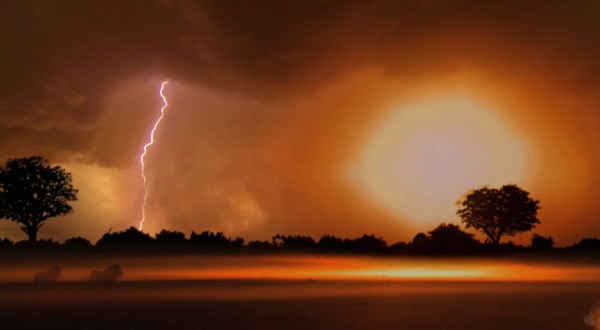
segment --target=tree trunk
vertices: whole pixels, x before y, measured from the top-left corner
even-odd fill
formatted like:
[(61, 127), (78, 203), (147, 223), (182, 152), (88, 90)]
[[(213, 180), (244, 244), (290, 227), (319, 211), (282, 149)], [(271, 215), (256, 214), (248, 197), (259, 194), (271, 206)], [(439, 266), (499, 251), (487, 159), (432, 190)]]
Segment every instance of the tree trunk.
[(31, 242), (36, 242), (37, 240), (37, 234), (38, 228), (36, 227), (26, 227), (28, 228), (24, 229), (25, 232), (28, 236), (28, 241)]
[(496, 237), (496, 236), (489, 233), (486, 233), (486, 237), (487, 236), (489, 241), (488, 242), (493, 246), (498, 246), (501, 238), (501, 236)]

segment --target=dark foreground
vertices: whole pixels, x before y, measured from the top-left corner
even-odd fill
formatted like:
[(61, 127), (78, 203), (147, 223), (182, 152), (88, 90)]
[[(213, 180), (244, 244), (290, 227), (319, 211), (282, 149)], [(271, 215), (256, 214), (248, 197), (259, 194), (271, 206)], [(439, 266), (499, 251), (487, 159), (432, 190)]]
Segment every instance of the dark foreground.
[(147, 281), (123, 282), (112, 285), (94, 285), (87, 283), (61, 283), (50, 286), (42, 286), (29, 283), (0, 283), (0, 329), (301, 329), (580, 329), (593, 329), (584, 325), (583, 316), (600, 308), (600, 282), (504, 282), (438, 281), (352, 281), (298, 280), (288, 281), (266, 280), (202, 280), (198, 281)]

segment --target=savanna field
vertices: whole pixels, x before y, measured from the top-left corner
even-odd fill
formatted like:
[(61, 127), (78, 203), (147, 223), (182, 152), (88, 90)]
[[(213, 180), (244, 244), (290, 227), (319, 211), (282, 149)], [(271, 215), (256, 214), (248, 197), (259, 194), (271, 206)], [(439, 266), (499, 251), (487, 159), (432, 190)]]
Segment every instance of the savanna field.
[(600, 329), (600, 0), (495, 0), (295, 0), (122, 0), (118, 1), (0, 0), (0, 330), (36, 329), (154, 329), (493, 330)]
[[(600, 265), (588, 259), (569, 261), (546, 258), (542, 260), (516, 260), (508, 258), (477, 259), (473, 258), (428, 258), (308, 256), (221, 256), (139, 257), (51, 258), (28, 257), (2, 261), (3, 272), (0, 279), (0, 323), (8, 329), (46, 328), (51, 329), (77, 328), (96, 329), (118, 328), (139, 329), (157, 328), (214, 329), (277, 329), (283, 327), (293, 329), (524, 329), (586, 329), (583, 318), (600, 307)], [(118, 283), (89, 283), (89, 271), (115, 262), (123, 267), (124, 275)], [(34, 284), (32, 278), (40, 265), (62, 264), (63, 280), (54, 284)]]

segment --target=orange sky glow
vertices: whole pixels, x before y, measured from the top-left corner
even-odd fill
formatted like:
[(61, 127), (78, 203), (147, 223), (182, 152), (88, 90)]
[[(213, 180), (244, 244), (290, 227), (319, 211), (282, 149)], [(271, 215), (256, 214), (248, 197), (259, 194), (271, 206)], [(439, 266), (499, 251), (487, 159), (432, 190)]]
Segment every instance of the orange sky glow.
[[(276, 233), (352, 237), (373, 233), (392, 243), (409, 240), (443, 222), (459, 224), (456, 202), (469, 190), (486, 185), (518, 184), (540, 202), (540, 225), (531, 232), (553, 237), (559, 245), (568, 245), (585, 237), (600, 236), (600, 207), (595, 200), (600, 191), (599, 115), (600, 31), (598, 2), (523, 4), (518, 8), (497, 4), (433, 1), (399, 3), (388, 1), (336, 5), (274, 4), (265, 8), (248, 4), (235, 9), (211, 2), (181, 1), (118, 5), (82, 4), (57, 8), (41, 3), (11, 3), (1, 37), (9, 44), (0, 60), (12, 82), (0, 95), (0, 158), (41, 155), (73, 172), (74, 184), (80, 191), (74, 214), (48, 221), (39, 235), (60, 240), (81, 235), (95, 241), (110, 228), (117, 230), (139, 225), (143, 193), (138, 158), (163, 101), (157, 95), (161, 80), (171, 81), (164, 90), (170, 105), (145, 160), (149, 191), (144, 230), (152, 234), (163, 228), (187, 232), (210, 230), (248, 239), (269, 239)], [(24, 239), (17, 224), (0, 220), (0, 237)], [(530, 233), (511, 238), (518, 244), (528, 244)]]

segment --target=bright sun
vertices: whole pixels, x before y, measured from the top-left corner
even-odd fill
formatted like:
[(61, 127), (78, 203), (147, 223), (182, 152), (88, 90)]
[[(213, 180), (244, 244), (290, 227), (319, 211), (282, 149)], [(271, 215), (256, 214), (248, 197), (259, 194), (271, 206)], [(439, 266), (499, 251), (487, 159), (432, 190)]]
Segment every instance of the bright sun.
[(471, 189), (487, 185), (495, 186), (510, 183), (523, 183), (526, 165), (524, 145), (496, 113), (475, 98), (468, 96), (447, 96), (428, 98), (423, 101), (394, 107), (380, 122), (361, 150), (357, 161), (350, 166), (351, 181), (362, 191), (377, 202), (419, 224), (430, 225), (455, 219), (456, 201), (465, 193)]

